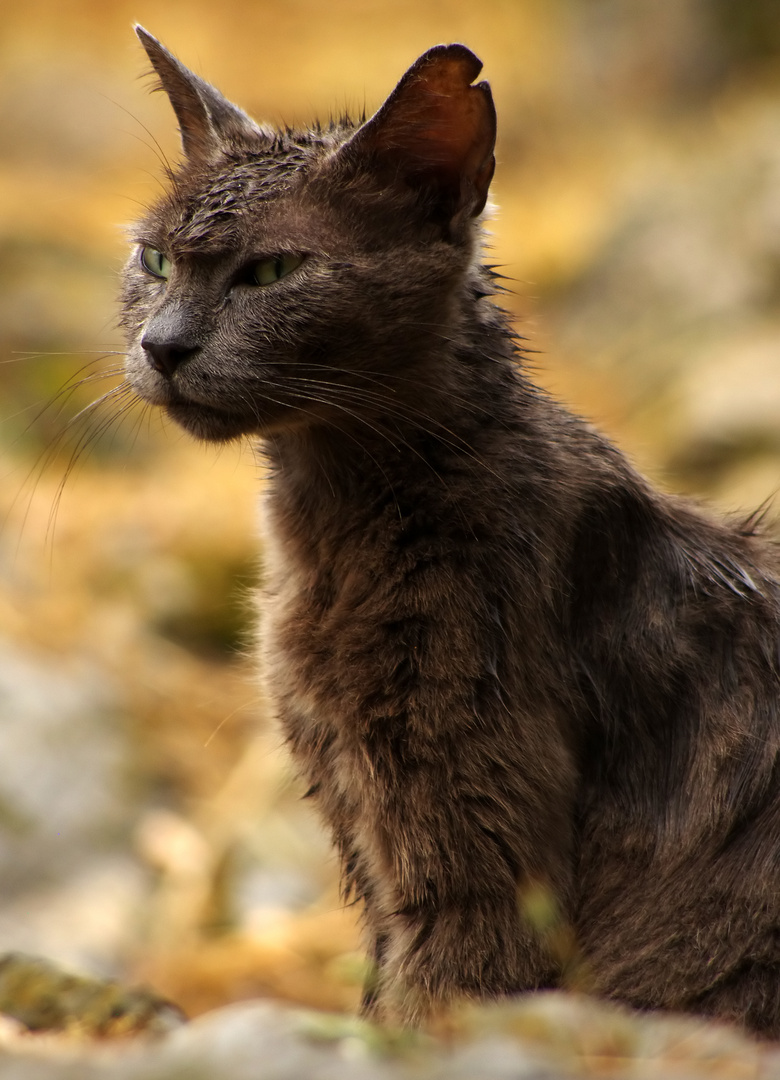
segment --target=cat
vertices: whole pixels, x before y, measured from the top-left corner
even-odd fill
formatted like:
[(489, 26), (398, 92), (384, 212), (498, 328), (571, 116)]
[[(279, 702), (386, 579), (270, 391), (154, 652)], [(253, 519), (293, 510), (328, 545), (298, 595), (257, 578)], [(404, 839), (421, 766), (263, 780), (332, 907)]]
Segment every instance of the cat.
[(780, 1036), (780, 591), (777, 554), (755, 518), (742, 525), (715, 521), (687, 502), (655, 490), (605, 437), (533, 386), (506, 315), (496, 303), (497, 277), (483, 262), (481, 222), (494, 169), (495, 109), (477, 57), (462, 45), (436, 46), (417, 59), (373, 117), (286, 132), (258, 125), (139, 27), (137, 32), (178, 120), (184, 153), (165, 197), (139, 222), (122, 289), (127, 378), (134, 391), (202, 441), (255, 437), (268, 464), (260, 641), (265, 676), (289, 750), (339, 850), (346, 892), (362, 902), (372, 970), (364, 994), (363, 1015), (408, 1026), (426, 1022), (454, 1000), (491, 998), (572, 983), (636, 1007), (672, 1009), (731, 1019), (767, 1036)]

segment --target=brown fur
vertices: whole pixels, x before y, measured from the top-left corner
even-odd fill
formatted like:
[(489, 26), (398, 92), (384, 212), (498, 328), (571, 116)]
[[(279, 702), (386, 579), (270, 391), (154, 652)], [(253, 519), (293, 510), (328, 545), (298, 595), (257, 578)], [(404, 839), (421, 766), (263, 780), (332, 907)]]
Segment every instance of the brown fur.
[[(138, 227), (138, 241), (171, 260), (167, 282), (143, 271), (135, 254), (127, 268), (124, 295), (128, 377), (137, 392), (203, 439), (258, 435), (271, 470), (265, 494), (267, 583), (262, 600), (262, 641), (267, 677), (291, 751), (340, 853), (347, 889), (363, 901), (376, 971), (366, 993), (367, 1014), (414, 1024), (456, 996), (489, 997), (561, 983), (576, 952), (581, 978), (596, 992), (631, 1003), (731, 1017), (767, 1034), (780, 1035), (780, 829), (777, 558), (755, 528), (716, 523), (683, 502), (655, 491), (608, 441), (535, 388), (524, 373), (505, 317), (491, 298), (495, 280), (480, 258), (479, 218), (492, 174), (495, 119), (488, 84), (471, 85), (482, 65), (462, 46), (437, 47), (419, 59), (371, 121), (282, 133), (259, 127), (140, 30), (139, 34), (179, 118), (186, 157), (165, 198)], [(265, 287), (251, 283), (256, 262), (284, 254), (306, 256), (299, 268)]]

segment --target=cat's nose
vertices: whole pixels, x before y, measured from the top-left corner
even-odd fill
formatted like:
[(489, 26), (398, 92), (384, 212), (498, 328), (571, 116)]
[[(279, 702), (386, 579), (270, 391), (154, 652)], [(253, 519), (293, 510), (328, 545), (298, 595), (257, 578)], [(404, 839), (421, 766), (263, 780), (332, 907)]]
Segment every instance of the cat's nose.
[(180, 340), (156, 340), (154, 336), (147, 333), (141, 340), (141, 344), (152, 367), (162, 374), (171, 377), (179, 366), (183, 363), (197, 351), (197, 346), (193, 346)]

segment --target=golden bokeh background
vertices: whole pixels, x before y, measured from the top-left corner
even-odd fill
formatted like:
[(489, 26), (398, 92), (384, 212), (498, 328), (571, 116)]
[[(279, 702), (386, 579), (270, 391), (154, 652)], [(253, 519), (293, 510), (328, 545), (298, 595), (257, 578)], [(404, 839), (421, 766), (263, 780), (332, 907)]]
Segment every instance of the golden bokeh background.
[(354, 913), (339, 906), (334, 860), (288, 769), (251, 670), (251, 588), (262, 569), (253, 513), (259, 472), (246, 448), (200, 448), (147, 413), (79, 412), (109, 387), (122, 356), (113, 295), (125, 253), (122, 227), (161, 190), (162, 161), (179, 153), (172, 113), (162, 94), (148, 94), (147, 62), (130, 28), (138, 20), (193, 68), (259, 119), (293, 126), (333, 112), (374, 110), (415, 57), (437, 41), (463, 41), (482, 58), (500, 116), (491, 246), (540, 381), (603, 426), (661, 483), (704, 494), (725, 509), (748, 508), (773, 496), (780, 477), (780, 13), (774, 0), (410, 0), (167, 1), (29, 0), (3, 9), (0, 33), (0, 715), (0, 950), (24, 947), (101, 974), (147, 979), (194, 1012), (233, 998), (262, 994), (348, 1010), (357, 998), (361, 965)]

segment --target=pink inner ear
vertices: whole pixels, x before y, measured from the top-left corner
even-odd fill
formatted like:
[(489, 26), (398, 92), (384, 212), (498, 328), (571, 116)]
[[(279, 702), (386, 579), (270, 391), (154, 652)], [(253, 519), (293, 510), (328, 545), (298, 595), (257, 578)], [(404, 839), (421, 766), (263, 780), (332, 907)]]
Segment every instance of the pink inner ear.
[(431, 184), (457, 193), (454, 212), (467, 206), (471, 214), (478, 214), (484, 205), (494, 166), (495, 114), (488, 83), (470, 84), (482, 68), (478, 59), (462, 46), (438, 46), (422, 56), (406, 74), (380, 110), (357, 134), (355, 142), (389, 161), (412, 182)]

